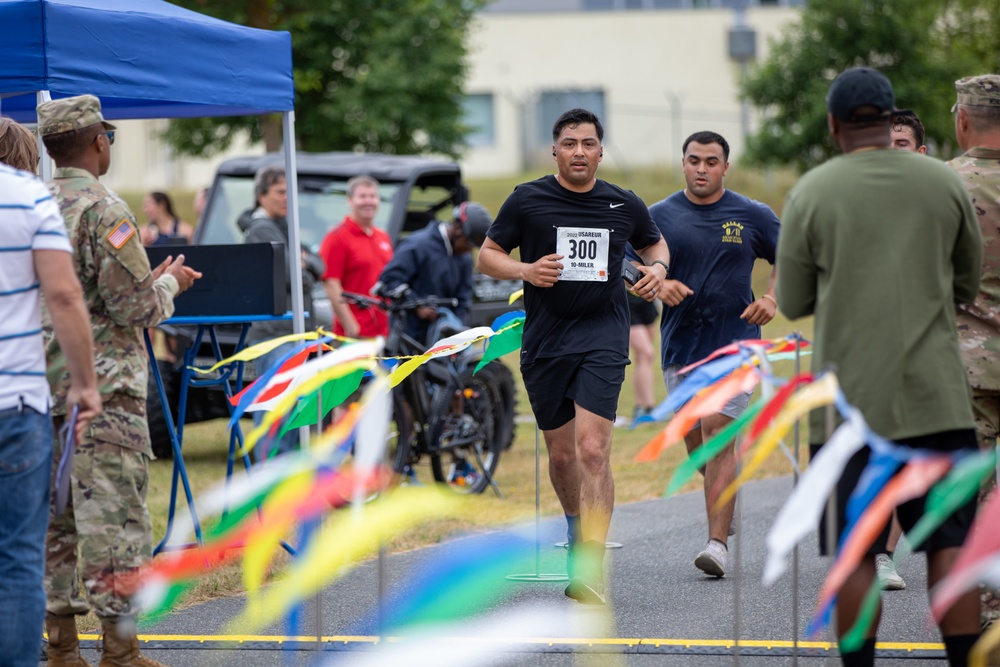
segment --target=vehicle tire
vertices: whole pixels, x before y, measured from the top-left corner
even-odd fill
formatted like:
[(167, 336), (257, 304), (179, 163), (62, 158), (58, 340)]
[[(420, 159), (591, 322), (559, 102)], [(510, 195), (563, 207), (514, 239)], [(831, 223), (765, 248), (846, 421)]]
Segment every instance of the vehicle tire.
[(509, 368), (498, 360), (492, 360), (476, 375), (482, 375), (495, 387), (499, 400), (500, 408), (496, 425), (498, 438), (503, 450), (507, 450), (512, 446), (515, 435), (516, 397), (516, 388), (513, 375)]
[[(160, 459), (172, 459), (174, 455), (165, 416), (165, 409), (161, 402), (151, 369), (148, 374), (146, 409), (147, 422), (153, 454)], [(176, 405), (179, 394), (177, 383), (177, 373), (169, 361), (156, 361), (163, 383), (168, 402)]]
[(497, 390), (487, 378), (472, 374), (470, 367), (463, 373), (460, 384), (452, 380), (437, 392), (431, 411), (430, 440), (432, 444), (431, 465), (434, 478), (460, 494), (482, 493), (486, 488), (496, 469), (502, 449), (497, 429), (497, 420), (502, 408)]

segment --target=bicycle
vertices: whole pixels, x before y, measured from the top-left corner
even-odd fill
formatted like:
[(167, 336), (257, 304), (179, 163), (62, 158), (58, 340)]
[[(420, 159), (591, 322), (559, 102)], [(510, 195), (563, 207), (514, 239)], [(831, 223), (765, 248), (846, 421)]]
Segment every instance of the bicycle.
[[(496, 359), (474, 375), (473, 370), (483, 354), (482, 349), (471, 346), (453, 355), (432, 359), (420, 366), (392, 391), (392, 418), (395, 424), (388, 446), (393, 470), (400, 475), (409, 475), (424, 456), (429, 456), (433, 478), (460, 493), (481, 493), (489, 486), (502, 497), (493, 477), (502, 451), (512, 443), (514, 431), (514, 386), (511, 371)], [(388, 314), (389, 332), (384, 353), (386, 357), (409, 357), (423, 354), (428, 348), (403, 332), (405, 314), (423, 307), (455, 307), (457, 300), (434, 297), (415, 298), (409, 292), (397, 290), (393, 295), (372, 296), (343, 292), (344, 300), (364, 308), (380, 308)]]

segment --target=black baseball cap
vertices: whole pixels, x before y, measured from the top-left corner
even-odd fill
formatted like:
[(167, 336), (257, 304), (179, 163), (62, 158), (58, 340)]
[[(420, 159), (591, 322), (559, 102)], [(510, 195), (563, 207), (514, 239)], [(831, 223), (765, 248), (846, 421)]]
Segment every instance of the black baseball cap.
[[(894, 95), (891, 83), (887, 77), (879, 71), (865, 67), (856, 67), (843, 71), (831, 85), (827, 100), (828, 110), (836, 119), (847, 122), (868, 122), (890, 117), (895, 104)], [(853, 112), (863, 106), (873, 107), (879, 111), (873, 114), (858, 115)]]

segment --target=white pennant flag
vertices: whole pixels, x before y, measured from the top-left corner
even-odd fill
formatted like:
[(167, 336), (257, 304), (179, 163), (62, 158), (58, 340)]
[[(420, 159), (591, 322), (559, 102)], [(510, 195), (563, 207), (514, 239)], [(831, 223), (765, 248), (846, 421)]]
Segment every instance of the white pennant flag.
[(852, 407), (847, 419), (821, 448), (816, 457), (812, 460), (778, 515), (767, 536), (768, 557), (763, 580), (766, 586), (772, 583), (786, 570), (786, 558), (800, 541), (812, 530), (816, 528), (827, 500), (849, 459), (866, 444), (867, 426), (860, 411)]

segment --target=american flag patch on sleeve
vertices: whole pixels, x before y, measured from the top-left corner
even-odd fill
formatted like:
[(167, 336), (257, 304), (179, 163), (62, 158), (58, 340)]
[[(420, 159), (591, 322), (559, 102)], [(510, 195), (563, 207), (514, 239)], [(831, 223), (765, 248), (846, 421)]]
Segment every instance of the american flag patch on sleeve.
[(127, 219), (122, 219), (112, 230), (106, 237), (110, 244), (116, 249), (121, 249), (124, 244), (135, 234), (135, 229)]

